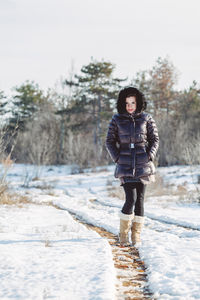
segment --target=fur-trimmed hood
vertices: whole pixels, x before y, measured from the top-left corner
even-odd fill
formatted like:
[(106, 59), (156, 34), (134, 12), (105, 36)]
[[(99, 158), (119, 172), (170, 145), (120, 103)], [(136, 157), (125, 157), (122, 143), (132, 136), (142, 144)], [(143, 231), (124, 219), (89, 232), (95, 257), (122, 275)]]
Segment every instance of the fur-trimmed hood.
[(147, 103), (144, 94), (134, 87), (129, 87), (122, 89), (119, 93), (117, 101), (117, 110), (119, 114), (122, 114), (127, 113), (126, 109), (126, 105), (125, 101), (127, 97), (134, 96), (136, 97), (137, 106), (135, 114), (136, 113), (140, 113), (146, 109)]

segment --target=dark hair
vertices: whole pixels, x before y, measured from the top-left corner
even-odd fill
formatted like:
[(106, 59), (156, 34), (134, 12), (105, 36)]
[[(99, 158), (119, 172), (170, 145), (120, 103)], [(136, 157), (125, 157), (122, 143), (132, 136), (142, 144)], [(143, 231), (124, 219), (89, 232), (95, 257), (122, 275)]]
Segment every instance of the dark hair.
[(117, 109), (118, 113), (126, 113), (126, 101), (125, 101), (127, 97), (134, 96), (136, 97), (136, 112), (141, 112), (146, 109), (147, 103), (144, 94), (137, 89), (137, 88), (132, 87), (128, 87), (123, 89), (119, 92), (117, 103)]

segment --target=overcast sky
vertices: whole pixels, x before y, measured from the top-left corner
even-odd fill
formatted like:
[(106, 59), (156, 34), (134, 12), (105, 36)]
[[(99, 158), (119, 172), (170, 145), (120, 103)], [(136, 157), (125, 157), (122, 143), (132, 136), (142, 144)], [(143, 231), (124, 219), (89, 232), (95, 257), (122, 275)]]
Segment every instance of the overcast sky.
[(200, 0), (194, 0), (61, 0), (0, 0), (0, 89), (7, 93), (12, 87), (22, 84), (27, 79), (36, 81), (44, 89), (52, 87), (59, 81), (60, 77), (68, 74), (73, 63), (77, 73), (82, 66), (88, 64), (92, 56), (98, 60), (108, 60), (116, 65), (115, 75), (121, 78), (128, 77), (132, 79), (137, 71), (150, 69), (160, 55), (163, 59), (167, 54), (179, 72), (179, 82), (177, 87), (181, 89), (189, 87), (193, 80), (200, 80)]

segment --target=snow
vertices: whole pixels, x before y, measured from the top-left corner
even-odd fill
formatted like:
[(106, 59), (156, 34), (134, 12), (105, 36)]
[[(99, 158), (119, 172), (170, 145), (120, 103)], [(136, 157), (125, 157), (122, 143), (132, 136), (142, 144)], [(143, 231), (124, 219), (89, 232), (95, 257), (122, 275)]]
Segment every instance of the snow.
[(187, 232), (186, 230), (174, 228), (169, 229), (168, 226), (161, 226), (153, 224), (153, 225), (149, 230), (148, 226), (143, 235), (143, 239), (145, 242), (140, 250), (141, 257), (145, 260), (147, 266), (150, 272), (149, 276), (151, 287), (157, 294), (158, 299), (199, 299), (200, 295), (199, 280), (199, 273), (200, 259), (199, 255), (200, 243), (200, 232)]
[(159, 168), (159, 172), (162, 176), (164, 180), (164, 182), (169, 184), (173, 184), (177, 187), (179, 185), (186, 185), (188, 190), (192, 190), (196, 189), (196, 185), (198, 181), (198, 176), (200, 176), (200, 174), (199, 165), (194, 165), (190, 166), (179, 166), (161, 167)]
[[(119, 223), (118, 214), (123, 204), (123, 200), (109, 196), (107, 187), (112, 188), (119, 187), (119, 183), (113, 176), (114, 166), (99, 168), (99, 172), (94, 173), (88, 170), (81, 174), (70, 175), (70, 166), (49, 166), (38, 169), (34, 166), (14, 165), (7, 175), (13, 190), (29, 197), (35, 204), (26, 205), (21, 208), (13, 206), (1, 206), (0, 225), (0, 264), (1, 268), (0, 293), (0, 299), (42, 299), (46, 298), (57, 299), (115, 299), (115, 284), (116, 278), (112, 256), (111, 249), (107, 241), (74, 220), (68, 212), (74, 213), (86, 222), (102, 227), (113, 233), (118, 235)], [(142, 235), (142, 244), (139, 249), (140, 255), (147, 267), (147, 271), (150, 288), (154, 295), (153, 298), (167, 300), (200, 299), (200, 287), (199, 283), (200, 273), (200, 221), (199, 217), (200, 207), (197, 201), (192, 202), (185, 198), (182, 202), (177, 195), (164, 194), (160, 196), (149, 196), (145, 204), (145, 225)], [(197, 191), (200, 187), (197, 183), (197, 177), (200, 173), (200, 165), (193, 168), (186, 166), (176, 166), (157, 169), (167, 185), (173, 184), (174, 189), (181, 185), (198, 197)], [(55, 205), (61, 209), (49, 206), (49, 203)]]
[(49, 299), (113, 299), (114, 293), (115, 272), (113, 267), (111, 250), (107, 241), (99, 237), (95, 232), (87, 230), (84, 226), (76, 222), (66, 211), (58, 210), (49, 206), (28, 205), (22, 208), (5, 206), (1, 208), (0, 228), (0, 264), (1, 268), (0, 283), (0, 299)]

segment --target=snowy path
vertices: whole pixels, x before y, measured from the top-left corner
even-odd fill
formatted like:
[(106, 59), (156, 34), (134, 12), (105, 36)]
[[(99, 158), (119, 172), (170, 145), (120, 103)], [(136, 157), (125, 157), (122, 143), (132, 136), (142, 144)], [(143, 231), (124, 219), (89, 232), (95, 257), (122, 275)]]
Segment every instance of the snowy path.
[[(147, 267), (148, 278), (151, 290), (154, 294), (153, 299), (165, 300), (200, 299), (200, 288), (199, 284), (200, 272), (200, 259), (199, 255), (200, 249), (200, 221), (199, 217), (200, 209), (199, 205), (194, 203), (192, 204), (175, 202), (175, 197), (165, 195), (157, 197), (150, 197), (145, 206), (146, 219), (142, 237), (143, 243), (139, 250), (141, 259), (144, 260)], [(118, 213), (122, 206), (123, 202), (117, 198), (110, 196), (108, 192), (114, 190), (118, 183), (113, 178), (113, 170), (96, 173), (89, 173), (73, 175), (67, 175), (64, 169), (58, 167), (52, 167), (50, 171), (46, 170), (40, 180), (30, 182), (28, 189), (21, 186), (22, 182), (19, 175), (13, 182), (13, 186), (20, 193), (28, 195), (34, 202), (39, 203), (50, 202), (64, 210), (71, 212), (86, 222), (104, 228), (115, 235), (118, 235), (119, 221)], [(179, 181), (189, 177), (187, 170), (184, 166), (185, 178), (180, 177), (180, 170), (177, 169), (179, 173)], [(171, 175), (173, 172), (174, 179), (170, 178), (174, 183), (176, 181), (176, 167), (174, 172), (170, 171)], [(15, 176), (21, 172), (15, 171)], [(192, 183), (188, 186), (192, 189)], [(167, 169), (164, 174), (167, 175)], [(10, 178), (13, 178), (11, 173)]]
[[(147, 217), (145, 223), (145, 229), (143, 233), (143, 245), (140, 250), (141, 257), (145, 262), (148, 267), (150, 284), (151, 288), (156, 292), (154, 296), (160, 299), (187, 299), (199, 299), (200, 288), (198, 287), (199, 283), (199, 273), (200, 259), (199, 255), (200, 245), (200, 232), (196, 228), (190, 229), (178, 224), (169, 224), (168, 222), (160, 220), (153, 220)], [(93, 200), (86, 203), (84, 207), (76, 209), (68, 201), (67, 205), (62, 202), (62, 206), (71, 208), (73, 212), (78, 214), (82, 219), (93, 224), (93, 225), (97, 224), (116, 234), (118, 230), (118, 219), (116, 223), (116, 216), (118, 212), (119, 205), (115, 206), (114, 204), (110, 205), (101, 203), (98, 201)], [(111, 221), (115, 220), (116, 227), (111, 226)], [(193, 281), (190, 280), (192, 274)], [(188, 294), (188, 298), (184, 296)]]
[(138, 250), (134, 247), (124, 247), (119, 244), (117, 236), (109, 232), (102, 228), (91, 225), (80, 220), (80, 218), (73, 214), (74, 218), (78, 221), (86, 225), (86, 227), (95, 231), (103, 238), (107, 239), (111, 247), (113, 256), (113, 260), (116, 272), (116, 293), (115, 295), (117, 300), (132, 299), (143, 299), (150, 300), (152, 297), (152, 293), (150, 292), (147, 279), (146, 268), (143, 261), (140, 259)]

